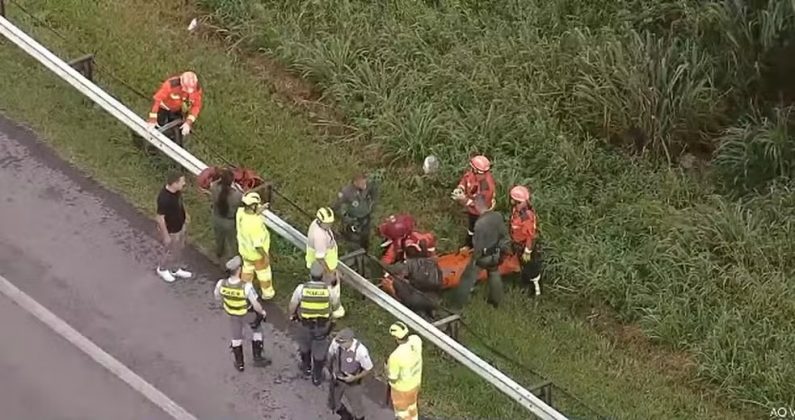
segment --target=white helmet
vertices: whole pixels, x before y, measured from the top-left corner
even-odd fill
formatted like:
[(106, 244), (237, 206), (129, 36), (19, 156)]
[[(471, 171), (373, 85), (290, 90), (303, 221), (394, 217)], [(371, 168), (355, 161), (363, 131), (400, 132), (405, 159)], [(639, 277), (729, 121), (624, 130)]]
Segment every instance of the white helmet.
[(423, 163), (423, 170), (426, 175), (436, 172), (439, 169), (440, 163), (437, 157), (433, 155), (428, 155), (425, 159)]

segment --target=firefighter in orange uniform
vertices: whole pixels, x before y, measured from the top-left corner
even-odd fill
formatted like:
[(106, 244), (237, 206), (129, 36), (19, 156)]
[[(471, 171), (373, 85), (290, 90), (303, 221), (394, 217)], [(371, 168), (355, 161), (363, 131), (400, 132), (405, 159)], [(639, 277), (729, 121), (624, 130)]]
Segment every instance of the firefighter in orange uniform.
[(471, 248), (474, 231), (474, 225), (478, 218), (479, 214), (474, 205), (474, 201), (477, 196), (482, 196), (487, 204), (492, 210), (496, 204), (495, 197), (496, 185), (490, 169), (490, 161), (485, 156), (479, 155), (474, 157), (470, 161), (470, 167), (472, 168), (463, 175), (457, 187), (453, 191), (451, 197), (465, 207), (468, 215), (467, 238), (465, 247)]
[(540, 280), (542, 264), (539, 245), (537, 240), (538, 230), (536, 213), (530, 202), (531, 198), (530, 190), (523, 186), (514, 186), (510, 191), (510, 197), (513, 206), (510, 221), (510, 233), (514, 254), (519, 258), (521, 267), (521, 281), (529, 286), (531, 282), (534, 286), (535, 295), (540, 295)]
[[(190, 70), (179, 75), (171, 77), (164, 82), (155, 94), (153, 104), (148, 119), (148, 123), (151, 127), (162, 126), (179, 119), (183, 119), (184, 123), (180, 126), (180, 133), (184, 136), (189, 134), (201, 110), (203, 93), (196, 74)], [(181, 140), (176, 142), (181, 144)]]

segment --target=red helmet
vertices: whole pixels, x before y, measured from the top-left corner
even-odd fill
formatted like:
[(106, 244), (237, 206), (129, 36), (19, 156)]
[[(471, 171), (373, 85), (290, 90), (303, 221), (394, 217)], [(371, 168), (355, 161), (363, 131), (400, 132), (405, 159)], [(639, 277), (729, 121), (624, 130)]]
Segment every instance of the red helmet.
[(198, 83), (198, 77), (194, 72), (190, 71), (186, 71), (180, 75), (180, 83), (184, 91), (188, 93), (193, 93), (197, 89)]
[(405, 214), (398, 215), (390, 215), (379, 227), (379, 233), (385, 238), (389, 240), (396, 241), (406, 237), (414, 230), (415, 222), (412, 216)]
[(514, 200), (520, 202), (526, 202), (530, 200), (531, 196), (529, 189), (524, 186), (518, 185), (511, 188), (510, 193), (510, 197)]
[(470, 163), (471, 167), (477, 171), (486, 172), (490, 170), (490, 163), (489, 159), (482, 155), (479, 155), (471, 158)]

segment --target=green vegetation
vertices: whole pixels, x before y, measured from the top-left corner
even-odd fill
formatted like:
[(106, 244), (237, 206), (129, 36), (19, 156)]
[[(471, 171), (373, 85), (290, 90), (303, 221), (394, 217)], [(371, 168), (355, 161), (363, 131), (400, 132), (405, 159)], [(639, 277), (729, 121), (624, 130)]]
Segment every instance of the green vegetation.
[[(365, 3), (290, 3), (270, 12), (257, 2), (216, 2), (226, 20), (246, 41), (238, 45), (267, 48), (313, 80), (347, 115), (353, 141), (311, 127), (311, 120), (270, 90), (280, 81), (263, 80), (259, 60), (235, 54), (216, 40), (187, 36), (185, 11), (163, 0), (113, 2), (34, 0), (21, 2), (70, 39), (97, 53), (101, 84), (144, 116), (148, 103), (108, 77), (109, 69), (144, 93), (153, 90), (163, 78), (187, 67), (197, 70), (207, 88), (207, 105), (189, 149), (210, 163), (216, 153), (262, 171), (280, 183), (283, 191), (309, 208), (328, 202), (354, 169), (377, 169), (394, 157), (410, 163), (433, 151), (447, 163), (445, 179), (431, 181), (409, 177), (403, 165), (383, 169), (388, 180), (381, 211), (412, 210), (454, 246), (461, 230), (445, 197), (469, 150), (485, 150), (494, 155), (501, 185), (522, 181), (535, 186), (549, 264), (546, 296), (538, 302), (513, 294), (497, 312), (475, 298), (466, 319), (495, 346), (546, 375), (590, 405), (625, 419), (757, 418), (770, 412), (766, 407), (727, 407), (693, 380), (689, 353), (696, 354), (702, 378), (724, 381), (724, 395), (748, 395), (758, 401), (788, 401), (786, 376), (792, 374), (792, 327), (785, 322), (793, 312), (785, 280), (791, 277), (792, 225), (785, 222), (793, 207), (792, 197), (780, 194), (786, 163), (748, 186), (753, 190), (772, 189), (771, 193), (751, 195), (739, 205), (681, 173), (642, 161), (631, 163), (584, 134), (596, 130), (564, 113), (564, 92), (553, 95), (547, 82), (577, 69), (562, 61), (552, 71), (543, 69), (544, 59), (552, 60), (563, 29), (576, 23), (549, 20), (555, 4), (538, 6), (538, 14), (511, 12), (472, 27), (469, 19), (486, 14), (465, 8), (443, 11), (414, 3), (400, 7), (401, 15), (372, 12)], [(166, 165), (151, 161), (130, 144), (128, 131), (99, 110), (86, 106), (81, 96), (6, 42), (0, 42), (0, 111), (29, 124), (66, 157), (149, 213)], [(524, 413), (484, 383), (429, 347), (422, 409), (446, 417), (524, 418)], [(770, 155), (768, 144), (782, 144), (783, 120), (761, 114), (726, 132), (726, 142), (760, 137), (754, 148), (734, 147), (723, 167), (732, 186), (737, 168), (770, 168), (743, 163)], [(347, 295), (349, 319), (382, 359), (391, 344), (383, 332), (390, 319), (381, 310)], [(283, 292), (305, 276), (293, 250), (277, 241), (276, 285)], [(626, 323), (638, 322), (656, 340), (690, 353), (659, 351), (628, 327), (611, 327), (611, 310), (591, 310), (587, 321), (581, 319), (581, 309), (594, 302), (610, 305)], [(9, 17), (64, 58), (80, 53), (10, 7)], [(528, 42), (500, 46), (487, 42), (500, 20), (538, 19), (536, 27), (515, 22)], [(200, 245), (211, 244), (206, 203), (193, 193), (189, 198), (195, 222), (191, 240)], [(466, 334), (462, 340), (525, 385), (534, 384), (539, 378), (499, 361)], [(556, 393), (554, 403), (569, 415), (594, 416), (573, 400)], [(376, 159), (358, 149), (363, 144), (384, 145), (388, 155)], [(299, 226), (307, 221), (277, 200), (277, 211)], [(607, 7), (603, 15), (586, 18), (591, 26), (617, 18)], [(688, 111), (664, 127), (687, 127)], [(304, 25), (316, 25), (323, 33), (294, 24), (304, 5)], [(571, 19), (588, 14), (571, 9), (559, 15)], [(542, 37), (538, 32), (549, 25), (560, 29)], [(364, 49), (357, 44), (378, 42), (381, 48)], [(500, 70), (512, 62), (523, 63), (511, 72)], [(659, 136), (654, 153), (665, 154)], [(676, 140), (667, 148), (677, 156)], [(417, 180), (430, 189), (416, 189)]]
[[(503, 188), (520, 181), (534, 186), (550, 268), (547, 278), (577, 301), (609, 304), (626, 323), (638, 322), (653, 341), (696, 355), (699, 377), (712, 382), (730, 398), (763, 405), (795, 402), (795, 334), (793, 292), (795, 245), (793, 186), (795, 143), (791, 108), (785, 107), (795, 90), (785, 77), (794, 65), (795, 4), (789, 1), (748, 2), (639, 0), (626, 2), (526, 1), (423, 1), (357, 2), (202, 0), (215, 19), (239, 35), (242, 43), (273, 55), (316, 84), (349, 117), (359, 136), (386, 145), (387, 154), (413, 163), (432, 152), (454, 166), (464, 161), (473, 150), (494, 156), (496, 174)], [(697, 166), (714, 151), (716, 170), (703, 171), (716, 182), (668, 165)], [(634, 151), (649, 159), (631, 160), (622, 154)], [(445, 173), (451, 182), (457, 170)]]

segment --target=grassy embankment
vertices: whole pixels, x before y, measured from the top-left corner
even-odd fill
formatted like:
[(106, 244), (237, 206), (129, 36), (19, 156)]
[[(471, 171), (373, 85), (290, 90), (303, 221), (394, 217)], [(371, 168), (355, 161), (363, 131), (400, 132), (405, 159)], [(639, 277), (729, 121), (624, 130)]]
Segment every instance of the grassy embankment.
[[(382, 143), (390, 156), (415, 163), (431, 151), (448, 163), (462, 162), (471, 151), (485, 151), (495, 157), (495, 172), (504, 188), (517, 180), (534, 186), (550, 263), (549, 279), (570, 292), (570, 301), (609, 306), (627, 323), (637, 323), (653, 341), (693, 356), (699, 380), (712, 383), (733, 401), (768, 406), (795, 404), (795, 329), (792, 297), (795, 260), (793, 182), (795, 175), (795, 142), (793, 127), (795, 88), (790, 78), (795, 66), (795, 2), (766, 2), (641, 0), (630, 2), (433, 1), (355, 2), (201, 0), (215, 19), (240, 36), (242, 47), (269, 53), (318, 85), (359, 130), (354, 135)], [(446, 175), (452, 184), (455, 170)]]
[[(198, 141), (193, 146), (199, 156), (209, 160), (210, 149), (242, 163), (259, 168), (283, 183), (283, 190), (293, 197), (301, 197), (310, 208), (333, 198), (335, 185), (343, 183), (353, 169), (367, 167), (347, 142), (324, 141), (302, 113), (273, 99), (270, 81), (260, 79), (255, 63), (226, 54), (221, 45), (207, 40), (185, 39), (184, 25), (176, 25), (180, 15), (165, 13), (156, 18), (141, 12), (143, 2), (133, 1), (109, 7), (81, 1), (79, 5), (50, 2), (24, 2), (65, 34), (97, 51), (99, 61), (142, 90), (151, 90), (164, 76), (188, 65), (197, 69), (206, 80), (209, 104), (203, 117)], [(681, 384), (690, 375), (686, 368), (680, 370), (681, 376), (670, 373), (670, 359), (650, 360), (638, 351), (646, 346), (621, 347), (628, 342), (603, 338), (582, 321), (561, 311), (559, 305), (574, 302), (566, 299), (556, 300), (550, 296), (545, 301), (528, 304), (524, 297), (509, 298), (505, 308), (496, 313), (475, 301), (470, 318), (477, 328), (501, 348), (548, 375), (591, 404), (601, 406), (623, 418), (732, 418), (740, 416)], [(163, 170), (129, 145), (128, 132), (99, 111), (85, 106), (79, 95), (4, 42), (0, 51), (0, 109), (17, 120), (27, 122), (65, 156), (110, 187), (124, 194), (145, 211), (151, 213), (151, 199), (160, 185)], [(435, 413), (457, 418), (469, 413), (486, 417), (516, 418), (519, 414), (505, 400), (452, 362), (430, 355), (424, 396), (427, 407)], [(382, 331), (388, 320), (376, 307), (350, 305), (350, 322), (363, 332), (381, 357), (387, 349)], [(393, 183), (387, 189), (383, 209), (428, 208), (419, 201), (436, 200), (432, 191), (420, 198), (405, 197)], [(63, 56), (73, 57), (78, 53), (18, 15), (10, 8), (12, 18)], [(105, 77), (100, 83), (143, 113), (147, 104)], [(283, 262), (281, 281), (293, 282), (302, 275), (288, 278), (290, 271), (301, 273), (300, 267), (292, 263), (290, 250), (281, 246), (279, 262)], [(190, 197), (197, 228), (207, 223), (206, 204), (196, 194)], [(197, 244), (209, 244), (209, 230), (197, 229), (192, 238)], [(572, 152), (573, 164), (588, 166), (593, 148), (582, 157)], [(439, 215), (434, 226), (446, 225), (445, 232), (450, 232), (451, 217)], [(493, 325), (516, 325), (516, 319), (522, 322), (509, 333), (494, 329)], [(572, 401), (559, 401), (571, 413), (578, 412)], [(511, 371), (526, 384), (535, 379)], [(298, 223), (301, 217), (283, 208)], [(316, 179), (326, 179), (325, 184), (316, 185)]]

